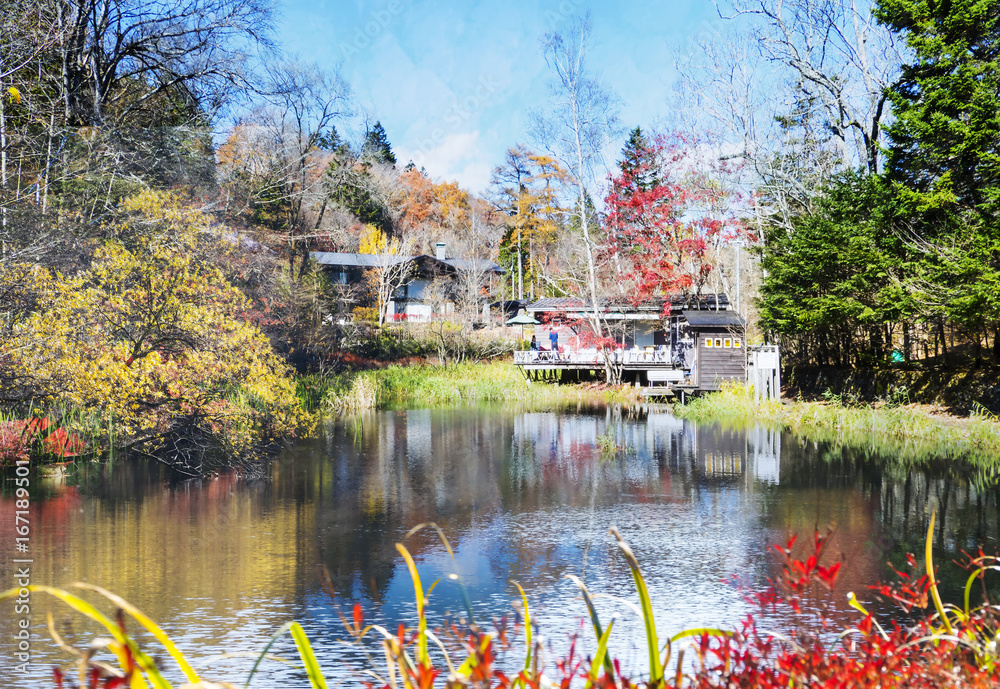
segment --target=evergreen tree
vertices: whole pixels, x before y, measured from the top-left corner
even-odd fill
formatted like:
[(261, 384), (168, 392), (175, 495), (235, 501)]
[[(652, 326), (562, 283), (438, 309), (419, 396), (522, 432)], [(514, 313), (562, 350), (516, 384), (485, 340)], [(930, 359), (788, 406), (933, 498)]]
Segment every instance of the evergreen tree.
[(877, 11), (880, 19), (902, 35), (915, 54), (914, 62), (904, 66), (902, 76), (890, 93), (895, 120), (887, 129), (890, 144), (887, 172), (899, 184), (906, 200), (918, 211), (958, 206), (973, 208), (992, 219), (1000, 203), (1000, 25), (1000, 4), (994, 0), (956, 0), (947, 3), (930, 0), (879, 0)]
[(376, 162), (395, 165), (397, 161), (387, 137), (384, 129), (378, 120), (373, 127), (367, 134), (362, 151), (363, 156)]
[[(877, 12), (880, 19), (902, 35), (915, 55), (912, 63), (903, 67), (902, 76), (889, 93), (896, 120), (886, 129), (890, 144), (886, 170), (898, 195), (899, 220), (919, 237), (918, 279), (912, 282), (914, 291), (921, 292), (925, 302), (941, 304), (945, 313), (979, 341), (979, 334), (988, 328), (1000, 334), (1000, 192), (1000, 4), (994, 0), (954, 0), (948, 3), (931, 0), (878, 0)], [(1000, 337), (996, 337), (996, 354), (1000, 357)]]
[(638, 125), (631, 133), (622, 150), (622, 158), (619, 164), (622, 173), (632, 179), (638, 188), (643, 191), (647, 191), (661, 183), (656, 159), (652, 152), (654, 149), (649, 139)]
[(901, 289), (898, 277), (905, 272), (902, 242), (896, 234), (885, 231), (885, 214), (892, 205), (891, 194), (879, 177), (851, 172), (832, 181), (815, 200), (815, 211), (793, 216), (791, 229), (783, 223), (773, 223), (767, 230), (761, 253), (764, 276), (759, 304), (762, 327), (780, 338), (789, 359), (826, 365), (869, 366), (884, 361), (892, 347), (886, 326), (912, 317), (917, 307), (912, 298)]

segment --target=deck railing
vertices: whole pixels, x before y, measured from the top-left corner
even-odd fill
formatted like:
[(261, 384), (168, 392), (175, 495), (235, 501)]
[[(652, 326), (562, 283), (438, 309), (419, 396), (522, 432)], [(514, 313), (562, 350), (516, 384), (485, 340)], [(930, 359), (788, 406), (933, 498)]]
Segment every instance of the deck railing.
[(547, 350), (514, 351), (514, 363), (521, 365), (531, 364), (596, 365), (604, 365), (606, 355), (610, 357), (612, 362), (628, 365), (656, 364), (661, 365), (669, 365), (672, 361), (669, 347), (660, 347), (655, 349), (649, 348), (636, 348), (625, 350), (617, 350), (607, 353), (591, 349), (555, 352)]
[(600, 352), (586, 350), (576, 351), (568, 351), (531, 350), (527, 351), (514, 351), (514, 364), (602, 364), (605, 360)]

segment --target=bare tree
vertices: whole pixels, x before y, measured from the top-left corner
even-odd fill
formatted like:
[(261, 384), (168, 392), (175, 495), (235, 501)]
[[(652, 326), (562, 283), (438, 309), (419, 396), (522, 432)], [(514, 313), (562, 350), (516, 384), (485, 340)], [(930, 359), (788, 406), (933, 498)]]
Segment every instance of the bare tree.
[(591, 327), (598, 336), (605, 335), (606, 325), (602, 316), (599, 262), (602, 244), (600, 228), (594, 225), (589, 208), (589, 201), (596, 186), (596, 171), (603, 163), (602, 153), (619, 129), (617, 116), (618, 100), (586, 67), (586, 58), (591, 40), (591, 22), (588, 14), (574, 22), (566, 36), (556, 33), (545, 34), (542, 45), (546, 61), (554, 77), (551, 86), (551, 100), (547, 113), (535, 115), (535, 135), (541, 145), (563, 164), (567, 171), (575, 196), (574, 205), (583, 247), (586, 271), (585, 293), (589, 303), (587, 314)]
[(183, 103), (196, 103), (201, 112), (212, 114), (244, 90), (249, 80), (248, 61), (251, 55), (271, 46), (272, 8), (266, 0), (53, 0), (60, 39), (58, 44), (59, 76), (64, 121), (69, 125), (84, 126), (135, 121), (137, 112), (151, 113), (165, 96)]
[(805, 94), (812, 97), (838, 147), (844, 168), (863, 166), (871, 173), (877, 172), (880, 164), (879, 143), (882, 125), (887, 116), (887, 88), (897, 77), (903, 60), (897, 37), (874, 18), (874, 4), (855, 0), (735, 0), (735, 12), (755, 20), (752, 35), (769, 61), (787, 66), (792, 72), (790, 81)]
[(872, 4), (853, 0), (734, 0), (719, 9), (719, 15), (731, 21), (733, 32), (705, 36), (697, 41), (697, 50), (680, 50), (675, 63), (682, 76), (677, 102), (720, 139), (720, 154), (749, 161), (752, 181), (762, 197), (782, 219), (809, 207), (820, 183), (838, 170), (861, 168), (875, 174), (881, 167), (880, 132), (889, 115), (887, 88), (896, 78), (904, 61), (897, 38), (874, 18)]
[(321, 230), (330, 198), (330, 183), (327, 172), (332, 155), (334, 124), (349, 113), (351, 105), (350, 89), (338, 73), (327, 74), (314, 65), (293, 62), (268, 64), (266, 85), (262, 92), (265, 103), (253, 111), (235, 127), (220, 152), (226, 185), (248, 205), (260, 209), (276, 234), (288, 246), (290, 270), (294, 276), (297, 259), (299, 277), (307, 271), (311, 240), (324, 235)]
[(412, 249), (412, 241), (392, 238), (387, 241), (384, 251), (373, 255), (373, 264), (366, 272), (366, 282), (377, 309), (378, 325), (383, 327), (388, 317), (388, 310), (397, 291), (408, 283), (414, 272), (415, 266), (410, 253)]

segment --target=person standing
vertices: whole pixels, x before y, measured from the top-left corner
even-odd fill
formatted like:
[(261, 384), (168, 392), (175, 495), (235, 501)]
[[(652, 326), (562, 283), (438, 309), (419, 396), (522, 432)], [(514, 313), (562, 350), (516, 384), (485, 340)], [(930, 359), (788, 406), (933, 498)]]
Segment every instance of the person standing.
[(554, 328), (549, 332), (550, 348), (552, 352), (558, 352), (558, 333)]

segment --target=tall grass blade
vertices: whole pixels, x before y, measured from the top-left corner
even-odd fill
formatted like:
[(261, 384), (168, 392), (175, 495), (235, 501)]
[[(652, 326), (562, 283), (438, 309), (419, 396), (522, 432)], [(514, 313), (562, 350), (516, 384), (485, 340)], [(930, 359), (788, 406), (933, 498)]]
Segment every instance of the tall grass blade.
[(245, 683), (244, 688), (248, 688), (261, 662), (266, 656), (268, 652), (275, 642), (284, 634), (290, 630), (292, 622), (287, 622), (279, 628), (279, 630), (273, 635), (268, 643), (264, 648), (257, 658)]
[(74, 587), (96, 592), (104, 597), (129, 614), (155, 637), (175, 660), (190, 683), (198, 683), (201, 679), (166, 633), (152, 620), (124, 599), (98, 586), (82, 583), (74, 583)]
[[(118, 624), (108, 618), (88, 602), (66, 591), (45, 585), (28, 585), (28, 591), (47, 593), (60, 600), (78, 612), (102, 625), (122, 648), (127, 648), (135, 660), (136, 665), (146, 674), (157, 689), (171, 689), (171, 685), (162, 677), (151, 658), (139, 649), (135, 642), (121, 630)], [(132, 680), (133, 687), (146, 687), (140, 673), (133, 673)], [(19, 589), (14, 588), (0, 594), (0, 601), (17, 596)], [(123, 653), (118, 655), (123, 670), (129, 672)]]
[(424, 608), (426, 602), (420, 578), (414, 560), (406, 548), (401, 543), (397, 543), (396, 548), (405, 560), (414, 586), (418, 618), (418, 653), (417, 662), (424, 665), (430, 665), (427, 642), (427, 625)]
[(294, 622), (289, 625), (289, 630), (294, 640), (305, 667), (307, 674), (314, 689), (327, 689), (327, 685), (315, 656), (308, 638), (301, 625), (297, 622)]
[(932, 554), (932, 549), (933, 533), (936, 515), (936, 510), (932, 510), (925, 545), (925, 561), (929, 583), (929, 588), (937, 611), (948, 634), (953, 634), (953, 629), (942, 603), (935, 578)]
[[(599, 667), (604, 664), (608, 667), (612, 667), (607, 657), (608, 640), (614, 624), (614, 619), (609, 624), (605, 632), (600, 637), (597, 649), (588, 674), (588, 679), (586, 685), (587, 689), (595, 685), (598, 681)], [(613, 669), (609, 675), (613, 677)]]
[(532, 651), (532, 637), (531, 620), (528, 601), (525, 591), (517, 581), (510, 580), (517, 588), (522, 598), (524, 610), (524, 614), (525, 636), (527, 649), (524, 669), (527, 671), (531, 669)]
[[(446, 549), (452, 561), (455, 562), (455, 555), (449, 541), (441, 528), (434, 522), (424, 522), (413, 527), (404, 535), (403, 540), (407, 539), (424, 528), (433, 528)], [(466, 610), (470, 624), (475, 625), (475, 618), (471, 599), (465, 586), (460, 576), (456, 573), (450, 573), (449, 578), (458, 584)]]
[[(589, 591), (584, 583), (577, 576), (570, 574), (564, 575), (576, 584), (581, 592), (588, 609), (592, 625), (599, 643), (604, 634), (597, 611)], [(609, 676), (613, 675), (613, 667), (610, 656), (606, 655), (604, 661), (605, 669)]]
[(618, 546), (631, 570), (638, 594), (643, 615), (650, 666), (650, 683), (658, 685), (663, 682), (663, 666), (659, 656), (659, 645), (650, 597), (636, 557), (617, 529), (613, 527), (609, 532), (616, 537)]

